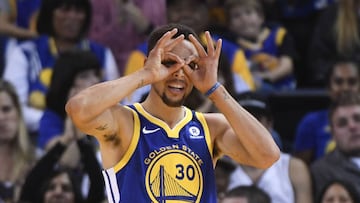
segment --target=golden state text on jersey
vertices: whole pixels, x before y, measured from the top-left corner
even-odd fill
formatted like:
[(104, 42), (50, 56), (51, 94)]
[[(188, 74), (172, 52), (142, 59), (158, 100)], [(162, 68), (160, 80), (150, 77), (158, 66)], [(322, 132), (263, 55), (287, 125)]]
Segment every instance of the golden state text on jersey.
[(160, 119), (154, 117), (145, 111), (139, 103), (137, 103), (129, 107), (133, 110), (135, 124), (133, 137), (128, 150), (120, 162), (112, 168), (103, 171), (109, 202), (114, 203), (130, 203), (134, 202), (149, 203), (198, 203), (203, 202), (212, 203), (216, 203), (216, 194), (213, 159), (212, 154), (213, 149), (210, 138), (208, 127), (204, 117), (201, 113), (194, 112), (185, 107), (185, 117), (172, 129)]

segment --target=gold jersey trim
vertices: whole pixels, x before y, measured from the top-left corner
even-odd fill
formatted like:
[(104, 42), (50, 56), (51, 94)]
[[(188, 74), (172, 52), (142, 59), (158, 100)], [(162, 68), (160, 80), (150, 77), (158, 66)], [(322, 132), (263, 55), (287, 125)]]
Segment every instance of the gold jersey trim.
[(203, 113), (197, 112), (195, 114), (198, 119), (202, 125), (204, 130), (205, 138), (206, 142), (208, 147), (207, 147), (211, 156), (212, 159), (214, 159), (213, 154), (213, 145), (211, 139), (209, 128), (207, 124), (206, 120)]
[(183, 107), (185, 110), (185, 114), (184, 118), (175, 125), (174, 128), (170, 128), (166, 123), (158, 118), (155, 117), (150, 114), (144, 109), (140, 103), (135, 103), (134, 105), (135, 107), (139, 112), (141, 114), (150, 121), (155, 124), (159, 126), (165, 130), (169, 138), (179, 138), (179, 131), (192, 119), (192, 115), (191, 110), (185, 107)]
[(132, 138), (129, 146), (127, 151), (125, 153), (121, 160), (114, 166), (114, 171), (117, 172), (119, 171), (128, 163), (136, 148), (140, 137), (140, 120), (138, 114), (132, 109), (126, 106), (124, 106), (128, 109), (132, 111), (134, 118), (134, 130)]

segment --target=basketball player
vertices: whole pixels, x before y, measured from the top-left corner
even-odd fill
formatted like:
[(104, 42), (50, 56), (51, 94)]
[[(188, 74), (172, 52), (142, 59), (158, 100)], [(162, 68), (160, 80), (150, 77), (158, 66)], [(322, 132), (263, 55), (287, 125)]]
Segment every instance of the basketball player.
[[(241, 163), (261, 168), (266, 168), (272, 165), (279, 157), (279, 150), (267, 130), (253, 117), (238, 104), (221, 84), (217, 82), (218, 62), (221, 49), (221, 39), (214, 45), (210, 33), (206, 31), (207, 49), (203, 48), (192, 29), (178, 24), (170, 24), (158, 28), (149, 36), (149, 48), (150, 52), (143, 68), (130, 75), (111, 81), (101, 83), (86, 89), (70, 99), (67, 104), (66, 110), (78, 128), (88, 134), (95, 136), (99, 142), (109, 202), (152, 202), (156, 203), (175, 202), (205, 202), (209, 203), (216, 202), (216, 192), (214, 176), (214, 166), (218, 158), (224, 154)], [(206, 95), (216, 106), (221, 113), (201, 113), (192, 111), (182, 105), (193, 86)], [(144, 102), (122, 107), (119, 102), (134, 90), (148, 84), (152, 85), (150, 92)]]

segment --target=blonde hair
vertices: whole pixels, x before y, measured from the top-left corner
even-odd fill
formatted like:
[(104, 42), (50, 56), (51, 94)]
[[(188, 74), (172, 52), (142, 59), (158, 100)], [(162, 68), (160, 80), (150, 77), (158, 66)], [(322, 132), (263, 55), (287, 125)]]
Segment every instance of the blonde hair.
[(357, 11), (355, 10), (357, 7), (355, 0), (343, 0), (339, 1), (339, 7), (336, 21), (335, 26), (335, 33), (337, 50), (339, 53), (343, 53), (345, 54), (353, 51), (354, 47), (358, 45), (360, 41), (358, 33), (358, 29)]
[(14, 87), (8, 82), (4, 80), (0, 79), (0, 93), (3, 92), (7, 93), (10, 97), (17, 111), (18, 117), (18, 126), (16, 139), (12, 142), (13, 144), (15, 154), (14, 156), (15, 162), (14, 167), (10, 176), (10, 180), (14, 181), (18, 181), (20, 177), (24, 177), (24, 171), (35, 159), (35, 151), (33, 146), (30, 140), (29, 136), (22, 114), (21, 106), (17, 95)]

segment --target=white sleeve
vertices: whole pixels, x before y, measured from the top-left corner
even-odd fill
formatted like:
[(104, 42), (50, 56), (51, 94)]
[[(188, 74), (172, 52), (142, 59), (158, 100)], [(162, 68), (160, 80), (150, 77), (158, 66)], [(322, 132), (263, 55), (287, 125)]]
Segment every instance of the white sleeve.
[(28, 106), (28, 96), (29, 86), (28, 79), (29, 63), (24, 53), (20, 47), (16, 45), (7, 56), (6, 60), (6, 64), (4, 72), (4, 79), (10, 82), (15, 88), (22, 106), (25, 122), (27, 126), (29, 131), (36, 131), (39, 126), (39, 122), (43, 113), (43, 111)]
[(104, 66), (105, 70), (105, 80), (113, 80), (119, 78), (120, 76), (116, 62), (113, 54), (109, 48), (106, 48), (105, 55), (105, 62)]
[(29, 89), (27, 75), (29, 67), (29, 64), (27, 59), (21, 48), (17, 46), (12, 49), (11, 50), (9, 54), (7, 55), (5, 68), (4, 73), (4, 79), (8, 81), (13, 84), (16, 89), (19, 99), (21, 103), (27, 103), (28, 95), (28, 87)]

